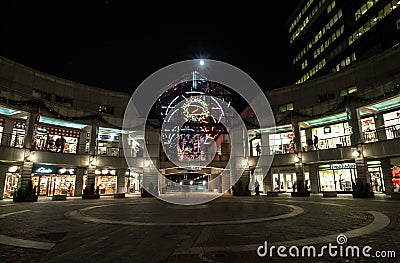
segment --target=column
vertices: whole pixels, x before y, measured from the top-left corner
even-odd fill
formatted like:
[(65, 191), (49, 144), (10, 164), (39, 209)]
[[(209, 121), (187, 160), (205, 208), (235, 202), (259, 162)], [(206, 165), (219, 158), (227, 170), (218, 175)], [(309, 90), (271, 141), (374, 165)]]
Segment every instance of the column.
[(14, 124), (14, 119), (6, 117), (2, 117), (6, 120), (5, 121), (2, 138), (1, 145), (8, 146), (10, 146), (11, 142), (12, 135)]
[(310, 165), (308, 166), (309, 170), (310, 179), (311, 189), (311, 193), (318, 193), (319, 191), (319, 185), (318, 181), (319, 179), (317, 174), (318, 172), (317, 165)]
[(380, 112), (376, 114), (376, 118), (374, 118), (375, 121), (376, 133), (377, 138), (380, 142), (381, 140), (385, 140), (387, 139), (386, 135), (386, 131), (384, 121), (383, 114)]
[(86, 168), (79, 167), (76, 171), (76, 178), (75, 183), (74, 196), (82, 196), (83, 186), (83, 179), (84, 173), (86, 169)]
[(30, 110), (30, 114), (29, 112), (28, 118), (26, 122), (25, 135), (24, 144), (24, 148), (29, 149), (31, 148), (34, 130), (35, 121), (35, 117), (37, 113), (37, 105), (31, 105)]
[[(159, 171), (158, 173), (159, 165), (160, 143), (159, 130), (146, 130), (146, 133), (145, 133), (147, 153), (144, 153), (143, 174), (143, 184), (144, 190), (148, 190), (154, 194), (152, 195), (158, 195), (159, 181)], [(148, 195), (146, 191), (141, 191), (143, 197)]]
[[(95, 180), (95, 175), (96, 177), (95, 173), (96, 167), (97, 166), (89, 165), (89, 168), (87, 170), (87, 177), (86, 186), (87, 186), (89, 190), (92, 184), (94, 185), (94, 190), (96, 189)], [(92, 194), (91, 192), (90, 194)]]
[(302, 151), (301, 144), (301, 137), (300, 128), (297, 120), (293, 120), (292, 123), (292, 127), (295, 138), (295, 149), (296, 153), (298, 153)]
[[(306, 144), (309, 139), (313, 140), (312, 129), (313, 128), (307, 128), (306, 130), (305, 128), (306, 142)], [(313, 147), (313, 144), (309, 145), (307, 143), (307, 151), (311, 151)]]
[(127, 169), (125, 168), (118, 168), (117, 177), (117, 193), (125, 193), (126, 186), (125, 179)]
[(77, 154), (85, 154), (86, 152), (86, 142), (89, 133), (85, 130), (80, 130), (79, 138), (78, 143)]
[(0, 200), (4, 198), (3, 197), (5, 188), (6, 172), (7, 174), (8, 165), (6, 164), (0, 164)]
[(90, 134), (90, 138), (89, 153), (91, 155), (96, 155), (97, 153), (97, 142), (98, 130), (98, 126), (96, 125), (92, 125)]
[(305, 180), (304, 176), (303, 165), (301, 160), (297, 163), (295, 163), (296, 179), (296, 184), (297, 188), (296, 191), (300, 193), (305, 192), (304, 181)]
[(361, 153), (360, 157), (355, 158), (357, 175), (358, 181), (363, 181), (369, 184), (370, 184), (370, 175), (368, 171), (367, 158), (365, 158)]
[(393, 186), (392, 175), (391, 169), (390, 158), (384, 158), (379, 161), (381, 161), (381, 165), (383, 176), (384, 183), (385, 189), (385, 193), (388, 195), (392, 194), (393, 190)]
[(359, 144), (363, 143), (363, 137), (362, 132), (360, 128), (360, 118), (359, 111), (356, 107), (355, 103), (350, 101), (347, 104), (346, 108), (347, 120), (350, 128), (351, 127), (352, 128), (350, 136), (351, 146), (355, 146)]
[(264, 193), (270, 192), (274, 190), (273, 187), (273, 181), (271, 169), (270, 168), (268, 172), (267, 170), (266, 176), (265, 176), (263, 181), (264, 189)]

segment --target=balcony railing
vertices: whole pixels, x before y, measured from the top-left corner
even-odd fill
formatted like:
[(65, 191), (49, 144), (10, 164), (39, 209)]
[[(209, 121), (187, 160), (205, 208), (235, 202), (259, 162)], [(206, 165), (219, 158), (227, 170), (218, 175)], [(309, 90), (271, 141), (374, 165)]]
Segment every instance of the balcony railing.
[(388, 140), (399, 138), (400, 138), (400, 125), (394, 125), (392, 126), (384, 127), (376, 129), (377, 130), (365, 131), (363, 133), (363, 138), (365, 143), (371, 143), (379, 141)]

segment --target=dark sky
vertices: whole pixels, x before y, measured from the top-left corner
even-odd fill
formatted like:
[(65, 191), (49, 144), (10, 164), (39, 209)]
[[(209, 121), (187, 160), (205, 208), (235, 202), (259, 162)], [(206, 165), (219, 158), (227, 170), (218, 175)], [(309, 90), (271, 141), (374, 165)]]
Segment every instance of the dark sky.
[(94, 86), (131, 93), (144, 79), (157, 70), (172, 63), (195, 58), (209, 58), (229, 63), (243, 70), (253, 78), (262, 89), (266, 90), (291, 84), (290, 63), (288, 55), (288, 19), (297, 5), (298, 0), (275, 1), (165, 1), (147, 1), (143, 3), (136, 1), (57, 1), (1, 1), (1, 34), (0, 55), (41, 71), (67, 79)]

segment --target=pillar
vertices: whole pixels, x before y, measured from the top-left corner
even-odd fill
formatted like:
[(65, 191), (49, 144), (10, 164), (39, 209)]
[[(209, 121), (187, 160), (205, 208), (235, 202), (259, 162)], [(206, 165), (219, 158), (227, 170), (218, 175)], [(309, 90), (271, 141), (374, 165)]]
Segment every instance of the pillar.
[[(312, 129), (313, 128), (307, 128), (306, 130), (305, 128), (306, 142), (306, 144), (309, 139), (313, 140)], [(308, 145), (307, 143), (307, 151), (313, 150), (312, 149), (313, 145)]]
[(77, 155), (78, 154), (85, 154), (86, 152), (86, 142), (89, 133), (85, 130), (80, 130), (79, 138), (78, 143)]
[(351, 102), (347, 102), (346, 110), (347, 118), (348, 123), (351, 128), (350, 138), (351, 144), (351, 146), (355, 146), (360, 144), (363, 143), (363, 136), (362, 132), (360, 128), (360, 118), (359, 111), (356, 107), (355, 103), (350, 101)]
[(117, 193), (125, 193), (126, 187), (125, 178), (127, 169), (125, 168), (118, 168), (117, 175)]
[(6, 164), (0, 164), (0, 200), (4, 198), (3, 197), (5, 188), (6, 172), (7, 174), (8, 165)]
[(92, 125), (90, 135), (89, 153), (91, 155), (96, 155), (97, 153), (97, 142), (98, 130), (98, 126), (96, 125)]
[(301, 160), (297, 163), (295, 163), (296, 179), (296, 184), (297, 188), (296, 191), (299, 192), (305, 192), (305, 188), (304, 186), (305, 180), (303, 168), (303, 164)]
[(385, 189), (385, 193), (388, 195), (392, 194), (393, 190), (393, 178), (391, 170), (390, 158), (384, 158), (379, 161), (381, 161), (381, 165), (383, 176), (384, 183)]
[(3, 117), (5, 120), (3, 132), (1, 141), (1, 145), (8, 146), (10, 146), (11, 142), (12, 135), (14, 124), (14, 119), (6, 117)]
[[(296, 153), (298, 153), (302, 151), (301, 142), (301, 137), (300, 128), (297, 120), (293, 120), (292, 123), (292, 127), (295, 139), (295, 149)], [(304, 179), (303, 180), (304, 182)]]
[(86, 169), (86, 168), (79, 167), (76, 171), (76, 179), (75, 183), (74, 196), (82, 196), (83, 188), (83, 181), (84, 173)]
[(271, 169), (269, 169), (266, 174), (266, 175), (263, 180), (264, 192), (265, 193), (269, 192), (274, 190), (273, 185), (273, 181)]
[(361, 180), (369, 184), (370, 184), (370, 175), (368, 170), (367, 159), (363, 155), (361, 150), (361, 154), (360, 156), (355, 158), (356, 168), (357, 173), (357, 177), (359, 181)]
[(318, 181), (319, 179), (317, 174), (318, 172), (317, 165), (309, 165), (308, 168), (309, 168), (309, 172), (311, 188), (311, 193), (318, 193), (319, 191), (319, 185)]
[(386, 135), (386, 131), (384, 121), (383, 115), (380, 111), (379, 113), (377, 113), (375, 118), (374, 119), (375, 121), (376, 133), (377, 138), (380, 142), (381, 140), (385, 140), (387, 139)]

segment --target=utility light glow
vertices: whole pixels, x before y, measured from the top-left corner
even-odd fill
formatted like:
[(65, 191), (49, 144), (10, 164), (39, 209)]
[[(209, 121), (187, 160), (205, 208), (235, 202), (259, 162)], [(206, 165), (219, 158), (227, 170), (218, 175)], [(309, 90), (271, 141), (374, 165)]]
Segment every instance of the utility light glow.
[(203, 66), (205, 62), (203, 61), (205, 60), (200, 60), (199, 64), (202, 66)]

